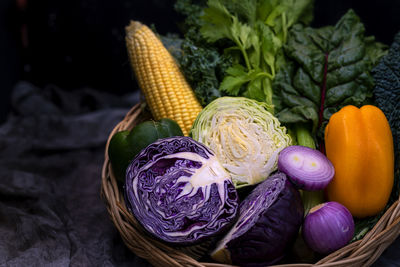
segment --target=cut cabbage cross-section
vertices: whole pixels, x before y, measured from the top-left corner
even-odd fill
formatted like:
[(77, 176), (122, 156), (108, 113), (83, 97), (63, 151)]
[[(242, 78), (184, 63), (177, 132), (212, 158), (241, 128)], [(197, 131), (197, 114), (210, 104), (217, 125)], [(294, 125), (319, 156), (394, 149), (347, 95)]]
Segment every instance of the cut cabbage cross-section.
[(127, 205), (141, 225), (152, 235), (166, 242), (182, 245), (188, 245), (197, 243), (206, 238), (219, 234), (230, 226), (235, 220), (238, 207), (238, 196), (229, 174), (222, 166), (214, 155), (208, 148), (189, 137), (173, 137), (161, 139), (151, 144), (139, 153), (133, 160), (127, 170), (125, 188), (125, 193)]
[(291, 138), (286, 132), (286, 128), (280, 125), (280, 122), (268, 110), (269, 108), (267, 104), (243, 97), (222, 97), (215, 100), (205, 107), (200, 113), (194, 123), (191, 132), (191, 136), (196, 140), (208, 146), (216, 155), (226, 169), (232, 176), (232, 180), (237, 188), (258, 183), (266, 179), (271, 173), (277, 169), (277, 160), (280, 151), (291, 144)]
[(304, 212), (299, 192), (289, 181), (284, 173), (277, 172), (269, 178), (258, 185), (255, 188), (240, 204), (240, 215), (236, 223), (224, 237), (220, 241), (211, 253), (211, 257), (217, 261), (224, 263), (247, 267), (259, 267), (274, 264), (283, 258), (286, 254), (290, 246), (294, 241), (297, 235), (303, 219)]

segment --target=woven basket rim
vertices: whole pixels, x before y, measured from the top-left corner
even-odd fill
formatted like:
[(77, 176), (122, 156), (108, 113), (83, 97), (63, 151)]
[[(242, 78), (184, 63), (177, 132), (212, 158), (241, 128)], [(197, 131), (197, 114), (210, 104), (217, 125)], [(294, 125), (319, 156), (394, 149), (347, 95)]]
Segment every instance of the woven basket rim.
[[(232, 267), (233, 265), (222, 264), (209, 262), (199, 262), (183, 252), (169, 246), (147, 235), (133, 216), (127, 209), (123, 195), (120, 191), (108, 157), (108, 147), (111, 137), (118, 131), (131, 129), (139, 122), (145, 118), (144, 113), (144, 103), (140, 102), (131, 108), (122, 121), (117, 124), (111, 132), (106, 144), (102, 171), (101, 196), (106, 205), (110, 218), (120, 234), (126, 246), (134, 253), (138, 256), (146, 260), (154, 266), (183, 266), (210, 267)], [(283, 267), (297, 267), (320, 266), (324, 267), (337, 266), (371, 266), (388, 246), (397, 238), (400, 233), (400, 197), (386, 211), (380, 219), (370, 231), (360, 240), (354, 242), (326, 256), (314, 264), (300, 263), (273, 265)]]

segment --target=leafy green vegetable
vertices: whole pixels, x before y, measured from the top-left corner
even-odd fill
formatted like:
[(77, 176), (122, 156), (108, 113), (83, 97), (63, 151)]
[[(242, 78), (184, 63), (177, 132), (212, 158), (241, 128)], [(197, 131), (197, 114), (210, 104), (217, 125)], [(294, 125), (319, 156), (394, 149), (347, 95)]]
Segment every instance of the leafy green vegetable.
[(355, 229), (353, 239), (350, 241), (353, 242), (362, 239), (368, 231), (372, 229), (374, 226), (379, 220), (384, 213), (385, 212), (382, 212), (375, 216), (362, 219), (357, 219), (356, 217), (354, 221), (355, 223)]
[[(274, 98), (275, 110), (280, 121), (291, 127), (299, 145), (309, 146), (313, 144), (311, 136), (316, 134), (318, 129), (321, 138), (326, 124), (332, 114), (345, 105), (350, 104), (359, 106), (372, 100), (372, 94), (373, 80), (370, 74), (372, 67), (385, 52), (385, 46), (376, 42), (373, 37), (364, 37), (364, 27), (354, 12), (350, 9), (336, 25), (315, 29), (301, 25), (295, 25), (289, 33), (287, 44), (284, 48), (286, 54), (291, 61), (279, 71), (274, 81)], [(302, 198), (306, 209), (323, 200), (321, 192), (314, 193), (304, 192)], [(364, 230), (363, 225), (367, 224), (364, 220), (361, 224), (356, 224), (356, 235), (360, 237)], [(372, 225), (376, 221), (370, 220)]]
[(372, 73), (374, 78), (375, 84), (374, 90), (373, 90), (377, 105), (385, 114), (389, 122), (393, 136), (395, 156), (395, 180), (394, 189), (389, 203), (392, 203), (399, 198), (400, 170), (400, 31), (395, 37), (394, 41), (389, 51), (388, 55), (384, 56), (379, 63), (373, 70)]
[(275, 76), (277, 70), (284, 62), (282, 47), (286, 40), (288, 29), (297, 22), (309, 23), (312, 19), (313, 0), (285, 0), (281, 1), (275, 0), (271, 1), (255, 0), (209, 0), (202, 16), (200, 32), (210, 43), (228, 39), (232, 45), (224, 51), (233, 57), (235, 64), (227, 70), (227, 74), (220, 86), (220, 90), (234, 96), (243, 96), (265, 102), (272, 106), (272, 90), (271, 83)]
[(318, 131), (321, 136), (325, 126), (331, 115), (342, 107), (349, 104), (360, 106), (372, 101), (373, 80), (370, 71), (375, 63), (385, 52), (385, 46), (374, 41), (372, 37), (364, 37), (365, 29), (359, 18), (353, 10), (349, 10), (339, 21), (336, 25), (316, 29), (297, 24), (290, 30), (287, 43), (284, 48), (286, 56), (293, 61), (282, 67), (274, 82), (274, 102), (279, 120), (286, 124), (311, 123), (311, 129), (314, 134)]
[(218, 88), (225, 74), (226, 69), (230, 66), (232, 61), (230, 57), (222, 55), (220, 55), (216, 49), (208, 48), (195, 45), (192, 41), (187, 39), (183, 41), (181, 48), (183, 52), (182, 57), (178, 58), (182, 70), (186, 78), (191, 85), (200, 103), (204, 106), (211, 102), (213, 100), (224, 95)]
[(177, 36), (171, 35), (161, 36), (160, 37), (164, 45), (173, 56), (179, 64), (184, 76), (191, 86), (202, 106), (205, 106), (213, 100), (224, 95), (218, 88), (225, 74), (226, 69), (232, 64), (231, 58), (220, 54), (216, 48), (206, 47), (197, 45), (189, 38), (182, 39)]
[(176, 35), (172, 34), (169, 34), (165, 35), (158, 35), (163, 44), (173, 57), (177, 59), (183, 56), (183, 52), (181, 48), (182, 42), (183, 40)]
[(223, 79), (226, 73), (226, 69), (232, 65), (232, 58), (228, 55), (224, 55), (222, 50), (219, 44), (209, 44), (199, 32), (202, 23), (200, 17), (203, 13), (206, 1), (200, 1), (182, 0), (178, 0), (175, 4), (175, 8), (177, 12), (185, 16), (185, 20), (180, 26), (185, 35), (180, 47), (181, 53), (176, 58), (187, 80), (193, 89), (202, 106), (205, 106), (213, 100), (226, 94), (219, 90), (219, 86)]
[(190, 31), (197, 31), (200, 26), (201, 22), (201, 21), (200, 17), (204, 8), (206, 4), (206, 1), (196, 1), (196, 3), (193, 2), (195, 1), (189, 0), (177, 0), (175, 3), (174, 8), (177, 12), (185, 16), (185, 20), (184, 21), (181, 25), (182, 31), (186, 33)]

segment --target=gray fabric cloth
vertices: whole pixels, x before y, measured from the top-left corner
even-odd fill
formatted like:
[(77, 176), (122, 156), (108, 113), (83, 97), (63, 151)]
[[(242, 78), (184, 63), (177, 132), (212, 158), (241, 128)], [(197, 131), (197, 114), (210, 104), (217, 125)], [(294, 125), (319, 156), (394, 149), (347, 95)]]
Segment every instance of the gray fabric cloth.
[(129, 109), (138, 99), (138, 95), (134, 94), (124, 98), (120, 98), (86, 89), (74, 92), (65, 92), (54, 87), (50, 87), (40, 90), (27, 83), (19, 83), (13, 92), (12, 101), (15, 115), (10, 116), (0, 129), (0, 266), (146, 266), (147, 262), (137, 257), (126, 248), (110, 220), (100, 194), (101, 167), (104, 159), (104, 146), (109, 134), (117, 122), (121, 120)]
[[(28, 83), (21, 82), (15, 88), (12, 95), (13, 113), (0, 128), (0, 266), (138, 266), (149, 267), (148, 263), (136, 256), (127, 249), (110, 219), (100, 195), (101, 168), (103, 163), (105, 143), (111, 130), (123, 117), (132, 105), (139, 100), (138, 92), (123, 97), (119, 97), (86, 89), (67, 92), (54, 87), (39, 89)], [(373, 266), (400, 266), (399, 238)]]

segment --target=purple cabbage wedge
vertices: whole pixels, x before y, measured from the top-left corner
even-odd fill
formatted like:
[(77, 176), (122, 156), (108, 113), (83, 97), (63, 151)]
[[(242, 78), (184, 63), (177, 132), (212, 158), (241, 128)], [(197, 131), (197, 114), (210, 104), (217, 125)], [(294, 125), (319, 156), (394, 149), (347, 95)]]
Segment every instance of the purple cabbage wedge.
[(125, 195), (128, 207), (139, 222), (150, 234), (168, 243), (179, 245), (190, 245), (198, 243), (206, 238), (218, 235), (232, 225), (237, 217), (238, 203), (238, 195), (229, 175), (222, 166), (211, 151), (205, 146), (189, 137), (172, 137), (158, 140), (145, 148), (135, 157), (127, 169), (125, 188)]
[(278, 172), (267, 179), (256, 187), (243, 201), (240, 205), (240, 215), (238, 220), (232, 228), (218, 244), (216, 249), (211, 254), (212, 258), (220, 262), (243, 266), (266, 266), (275, 263), (283, 258), (290, 245), (291, 246), (298, 234), (303, 219), (304, 211), (299, 192), (291, 183), (287, 178), (285, 174)]

